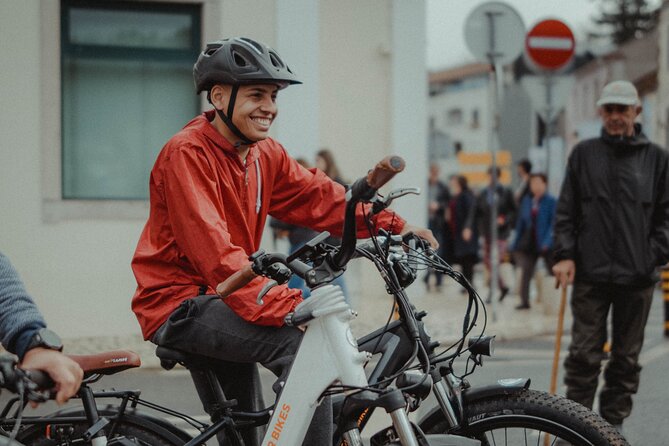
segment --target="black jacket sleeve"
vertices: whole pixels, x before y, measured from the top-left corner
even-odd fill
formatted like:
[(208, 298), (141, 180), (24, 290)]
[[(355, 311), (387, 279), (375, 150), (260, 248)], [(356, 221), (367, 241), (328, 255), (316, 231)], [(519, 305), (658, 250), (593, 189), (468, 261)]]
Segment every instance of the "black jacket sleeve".
[(577, 168), (578, 146), (572, 153), (569, 158), (566, 171), (556, 209), (554, 232), (554, 259), (557, 261), (568, 259), (575, 259), (577, 229), (580, 216), (580, 196), (577, 175)]
[(651, 248), (656, 259), (656, 265), (660, 266), (669, 262), (669, 163), (669, 156), (661, 149), (659, 149), (661, 154), (660, 158), (661, 162), (657, 166), (658, 172), (657, 193), (653, 212), (651, 234), (650, 240)]

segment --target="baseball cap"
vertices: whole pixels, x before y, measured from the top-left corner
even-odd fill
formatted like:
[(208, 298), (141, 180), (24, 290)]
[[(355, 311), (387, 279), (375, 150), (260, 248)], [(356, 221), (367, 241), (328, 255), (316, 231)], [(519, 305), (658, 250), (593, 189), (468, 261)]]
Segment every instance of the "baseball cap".
[(602, 106), (608, 104), (637, 105), (640, 104), (637, 90), (631, 82), (625, 81), (613, 81), (604, 86), (600, 98), (595, 105)]

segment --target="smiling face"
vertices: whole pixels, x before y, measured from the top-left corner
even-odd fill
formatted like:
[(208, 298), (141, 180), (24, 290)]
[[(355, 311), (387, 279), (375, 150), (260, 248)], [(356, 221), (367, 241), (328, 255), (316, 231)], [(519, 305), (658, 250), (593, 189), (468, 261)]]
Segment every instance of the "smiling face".
[(599, 113), (602, 119), (604, 128), (609, 135), (616, 136), (632, 136), (634, 133), (634, 126), (635, 120), (641, 111), (641, 107), (636, 105), (612, 104), (605, 104), (599, 107)]
[[(260, 84), (258, 85), (243, 85), (239, 87), (232, 115), (232, 122), (246, 137), (253, 141), (259, 141), (268, 138), (270, 128), (278, 112), (276, 101), (279, 86), (271, 84)], [(211, 89), (212, 104), (218, 109), (227, 112), (232, 87), (228, 85), (217, 85)], [(228, 141), (233, 142), (240, 140), (222, 121), (216, 127)]]

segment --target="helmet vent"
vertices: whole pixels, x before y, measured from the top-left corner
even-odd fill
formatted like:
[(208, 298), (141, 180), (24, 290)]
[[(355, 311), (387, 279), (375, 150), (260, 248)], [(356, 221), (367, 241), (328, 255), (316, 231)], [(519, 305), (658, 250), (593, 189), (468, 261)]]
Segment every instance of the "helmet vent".
[(246, 59), (240, 54), (236, 51), (232, 51), (234, 52), (232, 53), (235, 63), (238, 67), (245, 67), (249, 65)]
[(241, 40), (253, 46), (258, 53), (261, 54), (263, 53), (263, 47), (257, 42), (251, 39), (243, 37), (239, 38), (239, 40)]
[(271, 52), (269, 54), (271, 62), (272, 62), (273, 66), (280, 68), (284, 67), (284, 65), (281, 59), (275, 53)]
[(204, 52), (205, 55), (207, 56), (211, 56), (219, 49), (221, 45), (208, 45)]

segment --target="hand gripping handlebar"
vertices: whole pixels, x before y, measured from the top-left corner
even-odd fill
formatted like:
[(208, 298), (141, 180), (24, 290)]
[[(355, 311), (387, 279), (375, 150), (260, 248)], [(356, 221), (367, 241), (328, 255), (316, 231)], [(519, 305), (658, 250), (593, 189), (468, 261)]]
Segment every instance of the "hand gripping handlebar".
[[(374, 197), (376, 190), (384, 185), (405, 168), (405, 162), (400, 156), (388, 156), (383, 159), (364, 177), (355, 182), (348, 193), (347, 197), (348, 203), (341, 249), (335, 263), (341, 265), (348, 261), (355, 250), (355, 205), (361, 201), (367, 201)], [(216, 292), (222, 299), (249, 284), (258, 275), (253, 268), (253, 263), (249, 263), (216, 286)]]

